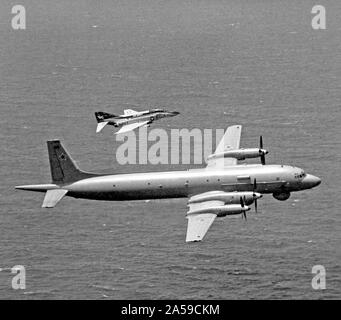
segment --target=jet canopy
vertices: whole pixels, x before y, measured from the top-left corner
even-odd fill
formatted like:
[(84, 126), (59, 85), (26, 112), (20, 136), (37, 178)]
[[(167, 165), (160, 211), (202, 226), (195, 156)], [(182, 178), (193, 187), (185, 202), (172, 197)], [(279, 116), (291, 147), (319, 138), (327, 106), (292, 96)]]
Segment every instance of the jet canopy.
[(152, 109), (153, 112), (169, 112), (164, 109), (158, 108)]

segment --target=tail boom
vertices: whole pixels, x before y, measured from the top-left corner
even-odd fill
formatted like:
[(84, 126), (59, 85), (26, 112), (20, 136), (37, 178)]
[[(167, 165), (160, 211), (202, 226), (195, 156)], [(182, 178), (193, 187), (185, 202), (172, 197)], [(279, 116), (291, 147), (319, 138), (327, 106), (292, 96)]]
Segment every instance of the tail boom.
[(15, 186), (15, 189), (28, 191), (45, 192), (49, 190), (53, 190), (61, 188), (58, 185), (54, 184), (37, 184), (35, 185), (25, 185)]
[(15, 189), (30, 191), (41, 192), (46, 192), (42, 206), (44, 208), (52, 208), (67, 194), (68, 190), (60, 188), (58, 185), (54, 184), (39, 184), (37, 185), (28, 185), (16, 186)]

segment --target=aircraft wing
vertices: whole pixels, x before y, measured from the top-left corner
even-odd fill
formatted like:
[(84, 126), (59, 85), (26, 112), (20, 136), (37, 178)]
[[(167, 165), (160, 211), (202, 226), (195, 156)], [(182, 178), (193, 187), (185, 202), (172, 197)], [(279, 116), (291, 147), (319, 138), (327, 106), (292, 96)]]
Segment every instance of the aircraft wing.
[(141, 113), (131, 109), (125, 109), (124, 111), (124, 115), (127, 116), (136, 115), (134, 114), (138, 114)]
[[(242, 126), (240, 125), (237, 125), (228, 127), (223, 137), (219, 143), (214, 153), (215, 154), (221, 153), (228, 150), (239, 149), (240, 146), (240, 142)], [(214, 158), (207, 161), (207, 169), (211, 169), (237, 165), (237, 158)]]
[[(224, 205), (224, 201), (206, 201), (202, 202), (189, 204), (189, 210), (187, 214), (188, 223), (187, 227), (186, 242), (190, 242), (201, 241), (204, 237), (217, 216), (217, 215), (209, 211), (209, 207), (220, 205)], [(207, 210), (207, 214), (206, 212), (196, 213), (191, 213), (191, 211), (194, 211), (200, 208), (201, 211), (205, 211), (205, 207)]]
[(119, 134), (131, 131), (139, 127), (141, 127), (147, 125), (149, 121), (145, 121), (143, 122), (137, 122), (125, 125), (120, 128), (121, 129), (114, 134)]

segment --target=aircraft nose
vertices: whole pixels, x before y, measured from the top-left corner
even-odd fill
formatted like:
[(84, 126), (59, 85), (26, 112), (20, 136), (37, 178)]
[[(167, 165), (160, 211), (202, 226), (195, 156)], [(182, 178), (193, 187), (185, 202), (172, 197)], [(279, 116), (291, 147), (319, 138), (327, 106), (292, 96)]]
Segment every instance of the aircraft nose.
[(317, 186), (321, 183), (321, 179), (319, 177), (309, 174), (303, 179), (303, 185), (307, 188), (312, 188)]
[(176, 111), (174, 111), (170, 112), (170, 114), (171, 116), (175, 116), (179, 114), (180, 114), (180, 113)]

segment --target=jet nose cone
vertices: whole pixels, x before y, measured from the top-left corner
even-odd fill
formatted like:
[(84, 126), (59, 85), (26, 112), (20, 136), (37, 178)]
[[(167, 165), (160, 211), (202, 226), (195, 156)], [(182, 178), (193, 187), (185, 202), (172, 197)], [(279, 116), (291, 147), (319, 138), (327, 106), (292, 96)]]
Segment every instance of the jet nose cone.
[(307, 188), (312, 188), (317, 186), (321, 183), (321, 179), (319, 177), (309, 174), (303, 179), (303, 185)]
[(174, 111), (170, 112), (170, 114), (171, 116), (175, 116), (179, 114), (180, 114), (180, 113), (176, 111)]

